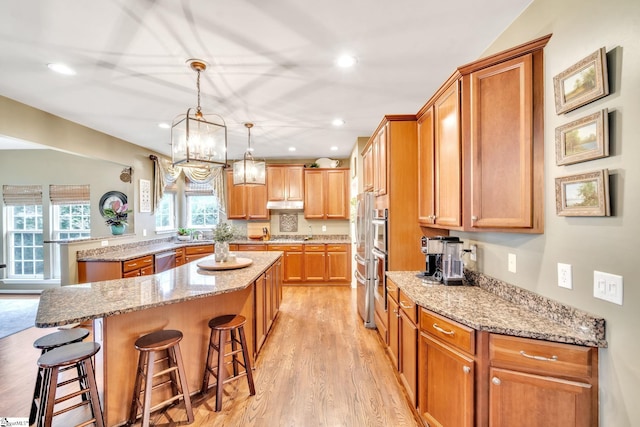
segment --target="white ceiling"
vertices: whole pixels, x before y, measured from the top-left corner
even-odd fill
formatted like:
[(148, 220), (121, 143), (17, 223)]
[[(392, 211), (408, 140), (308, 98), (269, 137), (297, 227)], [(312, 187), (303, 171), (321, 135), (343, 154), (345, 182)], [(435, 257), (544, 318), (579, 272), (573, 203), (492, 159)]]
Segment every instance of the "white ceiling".
[[(287, 0), (108, 0), (24, 0), (0, 2), (0, 94), (18, 101), (141, 146), (169, 155), (169, 130), (157, 127), (160, 122), (170, 123), (175, 116), (196, 105), (196, 75), (184, 62), (190, 58), (204, 59), (209, 65), (201, 80), (203, 111), (221, 114), (229, 128), (229, 160), (241, 157), (247, 146), (247, 132), (242, 123), (253, 121), (252, 144), (256, 158), (347, 158), (358, 136), (370, 136), (384, 114), (414, 114), (457, 66), (475, 60), (532, 0), (462, 0), (444, 1), (416, 0), (324, 0), (319, 2)], [(357, 56), (357, 66), (344, 70), (334, 65), (335, 58), (344, 52)], [(52, 73), (46, 65), (52, 62), (63, 62), (77, 70), (73, 77)], [(338, 129), (330, 123), (338, 116), (347, 123)]]

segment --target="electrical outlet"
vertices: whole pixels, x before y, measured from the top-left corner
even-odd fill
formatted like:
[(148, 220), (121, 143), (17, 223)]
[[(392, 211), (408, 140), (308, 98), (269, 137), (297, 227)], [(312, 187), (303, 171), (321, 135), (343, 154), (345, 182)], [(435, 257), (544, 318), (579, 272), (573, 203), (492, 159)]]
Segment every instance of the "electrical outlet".
[(558, 282), (558, 286), (564, 288), (568, 289), (572, 289), (572, 267), (570, 264), (558, 263), (557, 266)]
[(598, 271), (594, 271), (594, 297), (597, 298), (620, 305), (623, 305), (623, 276)]
[(471, 252), (470, 255), (470, 260), (473, 261), (477, 261), (477, 245), (475, 244), (470, 245), (470, 247)]
[(109, 243), (108, 240), (102, 240), (101, 242), (101, 246), (108, 246)]
[(326, 225), (322, 225), (322, 232), (326, 232), (327, 228), (326, 230)]
[(516, 265), (516, 255), (512, 253), (509, 253), (508, 256), (508, 271), (514, 273), (516, 273), (517, 270)]
[(146, 236), (147, 236), (147, 230), (145, 229), (143, 229), (143, 237)]

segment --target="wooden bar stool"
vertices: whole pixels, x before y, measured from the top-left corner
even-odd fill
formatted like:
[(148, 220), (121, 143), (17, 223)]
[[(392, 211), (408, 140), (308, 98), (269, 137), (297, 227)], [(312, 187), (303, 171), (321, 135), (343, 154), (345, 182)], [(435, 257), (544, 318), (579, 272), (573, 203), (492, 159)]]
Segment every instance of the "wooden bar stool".
[[(142, 426), (147, 427), (150, 421), (150, 413), (180, 399), (184, 400), (188, 423), (193, 423), (194, 417), (187, 382), (179, 345), (184, 335), (179, 331), (175, 330), (161, 330), (143, 336), (136, 340), (135, 346), (140, 352), (132, 402), (129, 417), (129, 424), (134, 424), (141, 409)], [(173, 392), (173, 396), (151, 407), (152, 390), (170, 383)], [(155, 372), (155, 363), (167, 361), (168, 368)], [(153, 385), (153, 379), (168, 374), (169, 378)], [(157, 353), (166, 350), (166, 356), (157, 359)], [(140, 393), (144, 393), (142, 402), (140, 401)]]
[[(92, 357), (100, 350), (100, 344), (93, 342), (78, 342), (61, 346), (48, 351), (38, 359), (38, 365), (43, 371), (42, 391), (43, 396), (37, 418), (37, 426), (50, 427), (54, 417), (85, 405), (89, 405), (92, 413), (92, 418), (81, 425), (87, 425), (93, 423), (99, 427), (104, 427), (104, 422), (94, 372)], [(58, 382), (58, 375), (64, 368), (78, 367), (79, 377)], [(76, 381), (80, 382), (80, 389), (57, 398), (56, 394), (59, 387), (70, 384)], [(65, 406), (57, 411), (54, 411), (56, 405), (70, 400), (77, 397), (85, 397), (80, 402)]]
[[(37, 339), (33, 344), (34, 347), (41, 350), (41, 356), (47, 352), (61, 346), (82, 341), (90, 334), (89, 330), (82, 328), (74, 328), (59, 331), (46, 335)], [(35, 422), (38, 410), (37, 400), (41, 398), (41, 386), (43, 378), (44, 369), (38, 368), (29, 420), (30, 425)], [(78, 371), (78, 377), (82, 378), (81, 366), (79, 363), (76, 367)], [(41, 406), (45, 406), (45, 399), (41, 399)], [(73, 368), (72, 365), (64, 369)], [(87, 400), (84, 394), (83, 399)]]
[[(209, 387), (210, 374), (216, 377), (215, 387), (216, 391), (216, 412), (222, 410), (223, 385), (246, 375), (251, 395), (255, 395), (255, 391), (250, 358), (244, 331), (245, 317), (241, 315), (223, 315), (210, 320), (208, 324), (211, 331), (201, 393), (206, 393)], [(228, 376), (227, 364), (232, 364), (233, 376)], [(225, 354), (225, 345), (231, 343), (231, 352)], [(217, 351), (217, 366), (212, 366), (215, 358), (213, 353)], [(226, 364), (225, 357), (232, 356), (231, 361)], [(239, 361), (238, 356), (241, 352), (243, 356), (243, 362)], [(238, 369), (239, 365), (244, 368), (241, 373)], [(236, 347), (240, 343), (240, 350)], [(236, 334), (236, 330), (239, 335), (239, 340)], [(229, 338), (226, 337), (229, 331)], [(217, 334), (217, 342), (215, 337)]]

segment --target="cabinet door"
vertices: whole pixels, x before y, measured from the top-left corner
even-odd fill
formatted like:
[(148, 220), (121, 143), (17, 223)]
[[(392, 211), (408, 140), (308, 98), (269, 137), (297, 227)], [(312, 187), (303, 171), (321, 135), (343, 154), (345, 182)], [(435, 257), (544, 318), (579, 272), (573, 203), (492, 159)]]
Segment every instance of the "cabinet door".
[(273, 166), (269, 167), (268, 165), (267, 170), (267, 185), (268, 201), (282, 201), (286, 200), (285, 187), (286, 183), (285, 179), (286, 171), (285, 167)]
[(490, 427), (508, 427), (512, 426), (529, 427), (543, 426), (548, 427), (590, 427), (597, 424), (597, 419), (592, 419), (590, 400), (592, 395), (591, 390), (591, 385), (547, 376), (541, 376), (508, 370), (492, 368), (490, 372), (489, 423)]
[(348, 170), (326, 170), (326, 186), (325, 197), (326, 219), (349, 219), (348, 180)]
[(304, 200), (304, 166), (292, 166), (286, 168), (286, 178), (285, 185), (286, 183), (285, 192), (287, 200), (292, 201), (300, 201)]
[(304, 184), (305, 188), (304, 199), (304, 214), (305, 218), (314, 219), (323, 219), (325, 216), (324, 197), (324, 175), (322, 170), (306, 170), (305, 173)]
[(455, 80), (442, 95), (437, 98), (434, 104), (435, 152), (435, 190), (436, 212), (435, 224), (447, 227), (454, 227), (461, 226), (461, 155), (459, 81)]
[(446, 426), (473, 427), (474, 423), (474, 362), (472, 358), (443, 345), (426, 334), (421, 332), (420, 336), (419, 359), (419, 379), (420, 389), (418, 394), (419, 404), (419, 411), (424, 420), (431, 425)]
[(326, 267), (325, 263), (326, 259), (325, 251), (319, 252), (307, 252), (305, 249), (304, 260), (304, 275), (305, 281), (325, 281), (325, 271)]
[(269, 331), (273, 322), (275, 315), (275, 283), (274, 268), (272, 265), (265, 273), (265, 334)]
[(283, 261), (284, 263), (284, 274), (283, 281), (287, 283), (296, 282), (303, 282), (303, 269), (304, 255), (302, 249), (296, 251), (289, 251), (289, 250), (285, 252)]
[(433, 116), (433, 106), (422, 115), (417, 124), (418, 126), (418, 219), (420, 223), (428, 226), (434, 224), (435, 220), (435, 182), (434, 139)]
[(242, 186), (237, 186), (233, 185), (233, 173), (230, 169), (227, 173), (226, 187), (227, 189), (227, 215), (228, 219), (245, 219), (246, 215), (246, 211), (245, 200), (246, 200), (245, 191), (248, 187)]
[(418, 328), (405, 313), (401, 308), (398, 325), (399, 341), (400, 348), (399, 353), (399, 359), (398, 363), (400, 376), (408, 396), (414, 407), (417, 407), (417, 363), (418, 341)]
[(399, 305), (395, 299), (388, 295), (387, 297), (388, 311), (388, 331), (387, 329), (388, 337), (388, 352), (396, 369), (399, 370), (399, 353), (400, 349), (399, 336), (399, 328), (400, 316)]
[(256, 353), (258, 353), (266, 337), (266, 298), (267, 297), (266, 288), (267, 283), (265, 274), (262, 274), (255, 282), (255, 345)]
[(363, 191), (372, 191), (374, 186), (373, 181), (374, 173), (373, 171), (374, 167), (373, 148), (373, 144), (369, 144), (365, 149), (362, 154), (363, 162)]
[(257, 185), (255, 186), (248, 186), (246, 190), (246, 195), (247, 199), (245, 205), (247, 209), (246, 214), (246, 219), (269, 219), (269, 211), (266, 207), (267, 201), (267, 189), (266, 185)]
[(389, 125), (384, 125), (380, 130), (376, 139), (376, 150), (374, 158), (376, 163), (376, 167), (374, 171), (374, 187), (377, 196), (384, 196), (387, 192), (387, 134), (388, 136), (387, 127)]
[(471, 171), (470, 176), (471, 228), (525, 228), (532, 227), (533, 217), (533, 94), (532, 55), (528, 54), (472, 73), (470, 77), (470, 151)]
[(351, 277), (350, 262), (350, 253), (348, 249), (348, 245), (327, 245), (327, 280), (333, 282), (349, 282)]

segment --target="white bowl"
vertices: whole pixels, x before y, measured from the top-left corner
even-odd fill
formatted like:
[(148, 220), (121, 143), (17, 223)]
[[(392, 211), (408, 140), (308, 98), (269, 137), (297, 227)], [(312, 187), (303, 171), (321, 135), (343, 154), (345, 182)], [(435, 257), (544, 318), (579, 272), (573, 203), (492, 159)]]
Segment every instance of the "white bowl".
[(191, 240), (191, 235), (179, 235), (177, 236), (178, 240), (183, 241), (187, 241)]

